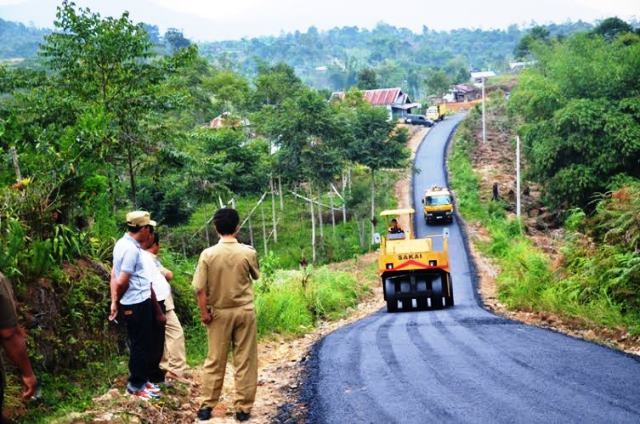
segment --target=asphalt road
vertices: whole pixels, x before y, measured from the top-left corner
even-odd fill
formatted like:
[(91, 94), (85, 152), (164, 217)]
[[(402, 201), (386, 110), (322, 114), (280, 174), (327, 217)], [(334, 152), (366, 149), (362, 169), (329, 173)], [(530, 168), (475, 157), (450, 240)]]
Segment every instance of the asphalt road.
[[(309, 421), (315, 423), (640, 423), (640, 361), (616, 351), (549, 331), (507, 320), (492, 314), (480, 307), (474, 295), (474, 286), (460, 228), (455, 220), (450, 226), (450, 259), (456, 306), (451, 309), (390, 314), (383, 310), (334, 332), (319, 341), (310, 357), (303, 391), (309, 410)], [(446, 139), (462, 116), (456, 116), (439, 123), (430, 131), (418, 150), (415, 164), (422, 171), (414, 177), (415, 209), (420, 210), (419, 196), (430, 183), (445, 183), (443, 161)], [(426, 227), (420, 214), (416, 220), (418, 236), (442, 232), (442, 227)]]

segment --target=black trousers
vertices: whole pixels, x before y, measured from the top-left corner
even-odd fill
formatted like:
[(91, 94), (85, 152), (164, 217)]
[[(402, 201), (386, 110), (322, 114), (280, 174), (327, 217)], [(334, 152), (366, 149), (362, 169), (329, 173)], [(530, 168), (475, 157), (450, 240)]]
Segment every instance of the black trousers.
[[(159, 365), (163, 356), (165, 341), (165, 325), (158, 322), (155, 318), (155, 310), (153, 314), (151, 349), (148, 372), (149, 381), (153, 383), (162, 383), (165, 379), (164, 374)], [(159, 303), (163, 313), (166, 313), (166, 308), (163, 300), (157, 303)]]
[(132, 305), (121, 305), (121, 316), (123, 316), (126, 323), (129, 343), (130, 356), (129, 357), (129, 386), (134, 390), (141, 390), (149, 379), (149, 365), (152, 349), (151, 349), (153, 325), (154, 317), (151, 299), (148, 299), (143, 302)]

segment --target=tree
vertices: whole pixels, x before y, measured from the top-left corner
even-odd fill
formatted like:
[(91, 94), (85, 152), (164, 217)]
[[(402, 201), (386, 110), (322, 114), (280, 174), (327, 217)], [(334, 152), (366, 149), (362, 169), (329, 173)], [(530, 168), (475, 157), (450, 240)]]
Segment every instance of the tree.
[(521, 38), (518, 44), (514, 50), (514, 56), (520, 59), (528, 57), (531, 54), (533, 46), (537, 43), (548, 44), (550, 41), (550, 33), (548, 29), (542, 26), (535, 26), (526, 34)]
[(408, 165), (409, 152), (406, 146), (408, 136), (405, 129), (396, 129), (394, 122), (388, 120), (387, 110), (381, 108), (377, 108), (362, 100), (362, 93), (355, 90), (348, 93), (344, 104), (338, 106), (346, 116), (345, 120), (351, 124), (347, 127), (349, 134), (345, 140), (347, 144), (343, 145), (345, 154), (350, 161), (365, 166), (369, 169), (371, 178), (371, 222), (372, 238), (375, 231), (375, 207), (376, 187), (375, 183), (376, 173), (383, 169), (401, 169)]
[(224, 112), (233, 112), (245, 110), (248, 106), (250, 94), (249, 82), (242, 76), (229, 70), (222, 70), (215, 73), (203, 81), (203, 85), (213, 98), (212, 100), (217, 110), (217, 114)]
[(538, 66), (525, 74), (510, 99), (510, 106), (523, 117), (525, 122), (521, 130), (532, 177), (543, 185), (550, 203), (559, 208), (580, 207), (591, 211), (593, 196), (598, 192), (606, 190), (612, 181), (620, 176), (640, 177), (638, 165), (640, 161), (640, 109), (638, 98), (637, 82), (640, 78), (640, 43), (609, 42), (602, 37), (594, 37), (589, 34), (578, 34), (558, 43), (536, 49)]
[(430, 95), (436, 96), (440, 96), (448, 91), (451, 84), (451, 81), (447, 75), (443, 70), (437, 69), (433, 69), (428, 72), (426, 79), (424, 80), (427, 92)]
[(280, 63), (273, 66), (263, 65), (259, 65), (258, 74), (254, 81), (255, 87), (252, 101), (254, 110), (258, 110), (265, 105), (280, 105), (287, 99), (294, 97), (298, 91), (302, 89), (303, 85), (301, 80), (297, 77), (293, 68), (283, 63)]
[(164, 39), (168, 46), (171, 53), (173, 53), (181, 49), (189, 47), (191, 45), (191, 41), (183, 36), (183, 32), (175, 28), (169, 28), (164, 35)]
[(370, 68), (363, 68), (358, 74), (358, 80), (357, 87), (362, 90), (367, 90), (379, 88), (378, 86), (377, 75), (374, 69)]
[(592, 31), (595, 34), (602, 36), (607, 40), (610, 41), (616, 38), (619, 34), (628, 33), (632, 33), (634, 30), (632, 26), (623, 20), (617, 17), (609, 17), (600, 22)]

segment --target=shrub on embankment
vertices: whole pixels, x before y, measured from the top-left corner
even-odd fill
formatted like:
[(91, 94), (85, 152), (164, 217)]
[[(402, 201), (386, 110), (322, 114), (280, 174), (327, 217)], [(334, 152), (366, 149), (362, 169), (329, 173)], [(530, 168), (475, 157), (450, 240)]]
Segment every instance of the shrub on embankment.
[(471, 157), (477, 146), (477, 117), (473, 112), (469, 119), (462, 123), (455, 138), (449, 161), (451, 184), (456, 193), (459, 212), (465, 220), (476, 223), (487, 230), (489, 239), (473, 241), (483, 254), (493, 259), (499, 270), (496, 280), (499, 300), (511, 309), (542, 311), (556, 313), (591, 325), (627, 329), (632, 334), (640, 334), (640, 226), (640, 180), (629, 178), (611, 184), (611, 191), (598, 197), (593, 215), (588, 216), (580, 209), (573, 210), (566, 219), (565, 237), (561, 244), (561, 260), (558, 265), (552, 266), (550, 258), (526, 236), (523, 224), (505, 212), (505, 203), (481, 200), (481, 187)]

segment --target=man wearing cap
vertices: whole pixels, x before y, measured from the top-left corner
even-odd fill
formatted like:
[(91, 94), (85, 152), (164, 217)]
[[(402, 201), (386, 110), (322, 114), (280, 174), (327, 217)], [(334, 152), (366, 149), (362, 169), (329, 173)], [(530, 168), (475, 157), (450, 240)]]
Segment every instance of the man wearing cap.
[(116, 242), (113, 252), (113, 264), (111, 284), (111, 312), (109, 319), (114, 320), (118, 314), (123, 317), (127, 327), (130, 351), (129, 366), (129, 377), (127, 387), (129, 393), (143, 400), (148, 400), (158, 396), (158, 388), (149, 382), (150, 364), (153, 324), (154, 317), (161, 319), (152, 300), (153, 293), (148, 271), (144, 266), (141, 244), (144, 244), (153, 232), (156, 222), (151, 220), (148, 211), (135, 211), (127, 214), (126, 218), (128, 232)]
[(257, 383), (257, 352), (256, 319), (253, 301), (252, 279), (258, 279), (259, 271), (256, 251), (252, 247), (238, 243), (236, 236), (239, 229), (239, 215), (235, 209), (223, 208), (216, 212), (213, 219), (216, 230), (220, 237), (219, 243), (206, 249), (201, 253), (196, 271), (193, 278), (193, 285), (197, 292), (197, 299), (202, 321), (206, 326), (208, 335), (208, 355), (204, 364), (203, 387), (202, 393), (204, 398), (198, 413), (199, 420), (208, 420), (219, 399), (223, 385), (226, 365), (228, 348), (232, 348), (236, 390), (234, 405), (237, 421), (248, 421), (255, 398)]

